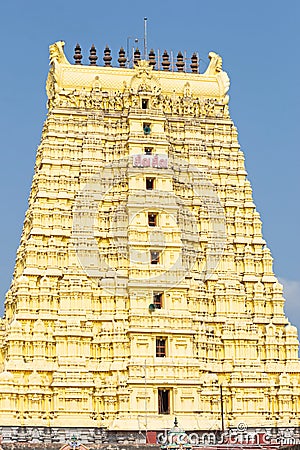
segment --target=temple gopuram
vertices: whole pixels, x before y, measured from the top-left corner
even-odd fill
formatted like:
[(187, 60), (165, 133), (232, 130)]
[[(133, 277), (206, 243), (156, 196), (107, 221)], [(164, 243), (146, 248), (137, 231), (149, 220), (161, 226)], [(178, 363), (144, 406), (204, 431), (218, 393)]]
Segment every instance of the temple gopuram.
[(199, 73), (199, 59), (196, 52), (188, 60), (180, 51), (174, 61), (167, 52), (143, 54), (137, 48), (130, 63), (123, 47), (118, 54), (118, 67), (113, 67), (111, 51), (107, 46), (100, 66), (95, 46), (90, 47), (89, 64), (83, 65), (80, 45), (76, 45), (73, 65), (65, 57), (63, 41), (50, 45), (50, 69), (47, 81), (48, 111), (36, 157), (35, 171), (12, 281), (5, 302), (5, 312), (0, 331), (0, 432), (3, 442), (67, 443), (73, 435), (83, 443), (144, 442), (171, 428), (175, 418), (181, 429), (199, 436), (206, 430), (220, 431), (244, 425), (250, 430), (281, 430), (290, 427), (298, 431), (300, 406), (300, 372), (297, 331), (284, 314), (282, 288), (273, 272), (271, 254), (262, 235), (260, 214), (256, 210), (235, 127), (229, 115), (229, 77), (222, 67), (222, 58), (214, 52), (209, 53), (209, 63), (204, 73)]

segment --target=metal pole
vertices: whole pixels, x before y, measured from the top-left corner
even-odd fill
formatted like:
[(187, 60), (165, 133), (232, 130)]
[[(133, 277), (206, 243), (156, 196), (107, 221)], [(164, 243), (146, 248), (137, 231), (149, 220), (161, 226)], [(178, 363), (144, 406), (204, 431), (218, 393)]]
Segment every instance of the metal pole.
[(224, 409), (223, 400), (223, 396), (222, 383), (220, 386), (220, 394), (221, 410), (221, 422), (222, 432), (224, 432)]
[(145, 424), (146, 444), (147, 442), (147, 386), (146, 369), (146, 360), (145, 358), (144, 371), (144, 376), (145, 398)]
[(129, 50), (129, 41), (130, 37), (127, 37), (127, 56), (126, 54), (127, 58), (127, 62), (129, 68), (130, 59)]
[(147, 17), (145, 17), (144, 20), (144, 58), (146, 61), (147, 57)]

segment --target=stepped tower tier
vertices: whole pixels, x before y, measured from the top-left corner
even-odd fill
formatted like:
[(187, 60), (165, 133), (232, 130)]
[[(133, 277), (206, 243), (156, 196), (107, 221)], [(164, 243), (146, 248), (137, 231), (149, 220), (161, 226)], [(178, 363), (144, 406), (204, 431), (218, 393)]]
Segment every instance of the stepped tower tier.
[[(262, 236), (260, 217), (255, 207), (235, 127), (229, 115), (228, 102), (229, 78), (223, 70), (221, 57), (210, 52), (210, 63), (205, 73), (199, 75), (197, 55), (193, 55), (192, 72), (185, 72), (182, 54), (178, 56), (177, 71), (172, 72), (166, 54), (161, 71), (153, 50), (148, 61), (137, 58), (134, 67), (128, 68), (124, 50), (119, 51), (120, 68), (111, 67), (110, 49), (105, 49), (105, 67), (97, 66), (96, 48), (92, 46), (89, 66), (81, 65), (81, 46), (76, 46), (76, 64), (70, 64), (64, 54), (62, 41), (49, 46), (51, 67), (47, 81), (48, 113), (36, 159), (35, 171), (12, 283), (7, 295), (1, 329), (0, 424), (6, 431), (17, 427), (78, 428), (138, 431), (168, 429), (177, 417), (181, 427), (187, 430), (221, 429), (222, 420), (227, 428), (243, 422), (252, 427), (299, 426), (300, 373), (297, 332), (284, 315), (282, 289), (273, 272), (271, 254)], [(222, 409), (220, 391), (222, 385)]]

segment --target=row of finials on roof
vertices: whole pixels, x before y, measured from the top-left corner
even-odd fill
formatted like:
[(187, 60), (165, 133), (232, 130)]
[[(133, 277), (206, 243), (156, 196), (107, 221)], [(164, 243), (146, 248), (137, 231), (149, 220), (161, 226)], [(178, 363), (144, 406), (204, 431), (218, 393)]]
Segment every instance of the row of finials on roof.
[[(183, 72), (187, 71), (186, 62), (183, 54), (179, 51), (177, 55), (176, 61), (175, 65), (178, 72)], [(163, 70), (170, 70), (171, 63), (168, 52), (165, 50), (162, 56), (160, 64)], [(104, 51), (104, 57), (103, 55), (104, 66), (108, 67), (112, 67), (112, 61), (111, 50), (107, 45)], [(192, 73), (198, 73), (199, 65), (199, 59), (196, 53), (193, 54), (190, 60), (190, 68)], [(127, 66), (128, 60), (126, 56), (125, 50), (121, 47), (119, 51), (119, 55), (118, 59), (119, 67), (124, 68)], [(93, 43), (90, 49), (89, 61), (91, 66), (97, 65), (98, 58), (96, 49)], [(75, 52), (73, 57), (75, 61), (75, 64), (82, 65), (82, 55), (81, 48), (78, 43), (75, 48)], [(149, 64), (154, 69), (156, 65), (159, 58), (157, 58), (153, 49), (151, 49), (148, 55)], [(140, 49), (136, 48), (133, 53), (133, 64), (136, 65), (141, 59), (141, 54)]]

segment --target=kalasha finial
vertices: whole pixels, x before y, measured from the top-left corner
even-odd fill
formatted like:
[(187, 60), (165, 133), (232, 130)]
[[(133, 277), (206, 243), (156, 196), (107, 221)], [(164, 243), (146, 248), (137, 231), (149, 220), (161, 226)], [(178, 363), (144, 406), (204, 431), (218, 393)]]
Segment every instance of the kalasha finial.
[(169, 70), (170, 65), (169, 56), (166, 50), (165, 50), (162, 56), (162, 64), (163, 70)]
[(137, 47), (134, 52), (134, 64), (137, 65), (138, 61), (142, 60), (141, 59), (141, 56), (140, 51)]
[(75, 61), (75, 64), (77, 64), (81, 65), (82, 63), (81, 64), (82, 57), (81, 48), (79, 44), (77, 43), (75, 48), (74, 51), (74, 55), (73, 57)]
[(182, 53), (179, 51), (177, 55), (177, 60), (176, 65), (178, 72), (183, 72), (184, 70), (184, 59)]
[(123, 47), (121, 47), (119, 51), (119, 59), (118, 57), (119, 66), (122, 68), (124, 68), (126, 65), (127, 58), (125, 56), (125, 51)]
[(155, 53), (153, 49), (151, 49), (149, 53), (149, 65), (153, 67), (154, 68), (156, 64), (156, 60)]
[(190, 66), (193, 73), (198, 73), (199, 64), (198, 59), (198, 57), (196, 53), (193, 53), (193, 54), (191, 58), (191, 64)]
[(106, 67), (111, 67), (111, 62), (112, 60), (111, 51), (107, 44), (106, 47), (104, 51), (104, 55), (103, 60), (105, 64)]
[(93, 43), (90, 49), (90, 54), (89, 58), (90, 62), (90, 65), (97, 65), (97, 60), (98, 58), (96, 54), (96, 49)]

